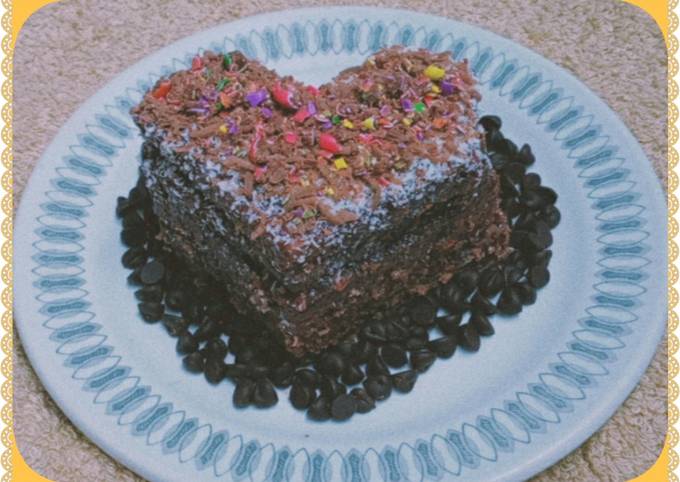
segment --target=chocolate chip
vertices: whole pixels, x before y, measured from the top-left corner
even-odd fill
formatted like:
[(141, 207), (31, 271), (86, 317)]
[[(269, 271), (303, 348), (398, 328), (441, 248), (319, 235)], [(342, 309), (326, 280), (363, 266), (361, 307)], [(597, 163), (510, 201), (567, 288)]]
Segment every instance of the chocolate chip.
[(474, 295), (472, 299), (472, 303), (473, 311), (477, 311), (485, 314), (486, 315), (492, 315), (497, 313), (497, 308), (489, 299), (478, 292)]
[(392, 387), (389, 376), (385, 375), (379, 375), (381, 376), (369, 377), (364, 382), (364, 387), (366, 391), (374, 400), (378, 401), (387, 399), (391, 395)]
[(323, 421), (327, 420), (331, 418), (330, 407), (329, 400), (322, 396), (314, 400), (309, 407), (307, 414), (310, 419), (318, 421)]
[(219, 323), (213, 320), (208, 319), (201, 323), (193, 335), (200, 341), (204, 341), (219, 335), (220, 331), (221, 331)]
[(355, 399), (357, 404), (356, 409), (357, 413), (363, 414), (369, 412), (375, 408), (375, 402), (372, 397), (368, 394), (364, 388), (358, 387), (351, 390), (350, 395)]
[(536, 290), (532, 287), (530, 283), (526, 282), (522, 282), (515, 285), (514, 287), (517, 292), (520, 299), (523, 305), (531, 305), (535, 303), (537, 297)]
[(467, 295), (472, 293), (477, 287), (479, 279), (479, 274), (476, 270), (472, 269), (464, 269), (458, 273), (454, 276), (453, 281), (462, 289), (463, 293)]
[(431, 341), (427, 344), (428, 349), (435, 353), (437, 357), (446, 359), (451, 357), (455, 352), (457, 345), (457, 341), (455, 336), (445, 336), (438, 338)]
[(226, 343), (222, 339), (218, 338), (213, 338), (207, 342), (206, 347), (206, 351), (208, 355), (212, 358), (218, 359), (221, 361), (223, 361), (227, 354), (228, 350)]
[(126, 245), (130, 247), (141, 247), (146, 241), (146, 233), (144, 229), (137, 227), (132, 228), (126, 228), (121, 231), (121, 241)]
[(162, 323), (169, 335), (173, 337), (176, 337), (183, 333), (187, 326), (187, 324), (179, 317), (175, 315), (168, 314), (164, 314), (162, 319)]
[(382, 347), (381, 350), (381, 356), (385, 363), (390, 367), (394, 368), (398, 368), (404, 365), (408, 362), (408, 357), (406, 351), (399, 346), (394, 344), (390, 344)]
[(536, 173), (527, 173), (524, 177), (521, 184), (523, 190), (530, 190), (538, 188), (541, 184), (541, 176)]
[(143, 266), (146, 262), (147, 258), (147, 253), (143, 248), (139, 247), (132, 247), (125, 251), (121, 259), (123, 266), (129, 269), (131, 269)]
[(309, 407), (313, 400), (315, 396), (314, 389), (309, 387), (307, 384), (297, 382), (293, 383), (289, 396), (290, 401), (293, 407), (299, 410), (303, 410)]
[(373, 377), (381, 375), (389, 375), (390, 372), (388, 367), (381, 357), (377, 355), (368, 360), (366, 371), (368, 377)]
[(163, 316), (164, 312), (164, 307), (161, 303), (153, 302), (144, 302), (138, 304), (138, 308), (141, 315), (144, 320), (149, 323), (154, 323), (161, 320)]
[(135, 297), (139, 300), (143, 302), (159, 302), (163, 299), (163, 294), (162, 287), (158, 285), (153, 286), (146, 286), (136, 291), (135, 292)]
[(379, 322), (371, 322), (365, 326), (362, 330), (361, 334), (366, 340), (375, 342), (380, 343), (386, 342), (387, 338), (385, 328), (383, 324)]
[(366, 362), (377, 353), (377, 349), (374, 344), (367, 340), (359, 340), (354, 346), (352, 351), (353, 353), (352, 357), (354, 361), (358, 363), (364, 363)]
[(183, 358), (183, 365), (185, 369), (192, 373), (199, 373), (203, 371), (205, 364), (205, 359), (201, 353), (198, 352), (194, 352), (189, 354)]
[(119, 196), (116, 203), (116, 216), (120, 217), (124, 216), (126, 212), (130, 212), (128, 211), (135, 208), (129, 201), (127, 197)]
[(396, 391), (402, 393), (409, 393), (414, 387), (417, 380), (417, 372), (414, 370), (407, 370), (395, 374), (391, 376), (393, 386)]
[(192, 334), (187, 331), (178, 336), (176, 348), (178, 353), (183, 354), (187, 354), (192, 353), (198, 350), (199, 346), (198, 342)]
[(122, 218), (122, 224), (124, 228), (139, 228), (144, 229), (144, 222), (140, 215), (136, 211), (132, 210), (125, 213)]
[(455, 314), (453, 315), (449, 315), (438, 317), (436, 321), (439, 328), (442, 332), (448, 335), (451, 335), (456, 333), (462, 319), (462, 314)]
[(232, 380), (239, 380), (244, 378), (248, 378), (250, 373), (250, 369), (246, 365), (240, 364), (225, 364), (223, 368), (224, 376)]
[(293, 365), (289, 362), (285, 362), (280, 365), (275, 367), (271, 370), (271, 374), (270, 378), (276, 387), (281, 388), (286, 388), (292, 384), (293, 380), (294, 373), (294, 369)]
[(493, 115), (486, 115), (479, 118), (479, 123), (487, 132), (500, 130), (502, 126), (502, 121), (500, 117)]
[(535, 161), (535, 157), (530, 146), (528, 144), (524, 144), (519, 151), (517, 157), (519, 161), (523, 164), (527, 166), (533, 165)]
[(338, 377), (342, 374), (345, 366), (345, 362), (343, 358), (340, 354), (336, 352), (330, 351), (321, 356), (318, 366), (318, 370), (323, 374), (331, 376)]
[(321, 381), (320, 375), (315, 371), (308, 368), (302, 368), (304, 369), (297, 370), (294, 375), (294, 383), (297, 382), (302, 383), (312, 388), (318, 387)]
[(361, 368), (355, 365), (348, 365), (345, 369), (341, 378), (342, 382), (348, 385), (353, 385), (361, 382), (365, 377), (365, 376)]
[(480, 346), (480, 339), (479, 335), (474, 327), (468, 323), (464, 324), (459, 327), (458, 340), (461, 347), (465, 350), (475, 352), (479, 350)]
[(550, 279), (550, 274), (547, 268), (540, 266), (533, 266), (529, 271), (528, 275), (528, 279), (532, 286), (538, 289), (543, 287), (547, 285)]
[(482, 313), (473, 311), (468, 323), (475, 329), (480, 336), (489, 336), (493, 335), (495, 331), (487, 316)]
[(165, 301), (168, 307), (173, 310), (179, 310), (183, 307), (184, 299), (184, 295), (182, 291), (178, 290), (172, 290), (167, 293)]
[(518, 293), (512, 286), (508, 286), (502, 291), (497, 303), (497, 307), (500, 313), (507, 315), (514, 315), (519, 313), (522, 309), (521, 300)]
[(435, 354), (431, 351), (427, 349), (419, 349), (421, 350), (414, 351), (410, 353), (410, 363), (413, 369), (421, 373), (426, 371), (429, 369), (436, 359)]
[(225, 364), (221, 360), (217, 359), (208, 358), (205, 365), (204, 371), (204, 375), (207, 381), (211, 384), (218, 384), (224, 379), (225, 375)]
[(561, 214), (559, 210), (553, 205), (549, 205), (544, 208), (542, 212), (541, 217), (546, 223), (550, 229), (554, 229), (559, 223), (561, 219)]
[(497, 267), (492, 267), (485, 270), (480, 277), (479, 288), (480, 293), (488, 297), (494, 296), (502, 290), (505, 284), (503, 272)]
[(412, 301), (409, 307), (409, 314), (412, 322), (422, 326), (428, 326), (432, 324), (438, 308), (428, 298), (421, 296)]
[(255, 384), (252, 380), (246, 379), (240, 379), (236, 385), (233, 394), (233, 405), (238, 408), (242, 408), (246, 407), (252, 403), (253, 397), (255, 390)]
[(355, 398), (348, 394), (343, 394), (336, 397), (331, 404), (331, 415), (334, 420), (339, 421), (343, 421), (352, 417), (357, 408), (357, 404)]
[(163, 279), (165, 272), (165, 268), (163, 264), (158, 260), (153, 260), (146, 264), (142, 269), (140, 276), (141, 279), (144, 284), (154, 284), (159, 282)]
[(255, 406), (259, 408), (267, 408), (275, 405), (278, 401), (278, 397), (275, 389), (271, 381), (265, 378), (262, 378), (256, 381), (252, 399)]
[(339, 395), (347, 392), (347, 387), (343, 384), (337, 381), (334, 377), (324, 376), (321, 381), (320, 388), (322, 395), (331, 400)]

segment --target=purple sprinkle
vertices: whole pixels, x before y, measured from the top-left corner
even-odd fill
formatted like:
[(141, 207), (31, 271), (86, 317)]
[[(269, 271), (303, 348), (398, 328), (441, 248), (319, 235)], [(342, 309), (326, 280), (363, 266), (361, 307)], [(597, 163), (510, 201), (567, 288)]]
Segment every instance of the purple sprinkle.
[(229, 133), (232, 134), (238, 134), (239, 132), (239, 128), (237, 124), (237, 123), (232, 120), (230, 120), (229, 123), (230, 124), (229, 129)]
[(380, 113), (381, 116), (387, 116), (391, 113), (391, 109), (389, 105), (383, 105), (380, 109), (379, 113)]
[(261, 113), (265, 118), (269, 119), (271, 118), (273, 114), (272, 110), (266, 107), (264, 107), (261, 109)]
[(449, 95), (453, 94), (455, 89), (453, 84), (451, 82), (444, 80), (446, 81), (442, 81), (440, 85), (441, 89), (443, 95)]
[(331, 121), (326, 120), (322, 125), (322, 128), (327, 129), (331, 129), (333, 125)]
[(297, 217), (301, 217), (304, 215), (304, 211), (302, 208), (298, 208), (293, 211), (293, 215)]
[(307, 111), (310, 115), (314, 116), (317, 112), (317, 108), (314, 102), (309, 102), (307, 106)]
[(410, 111), (413, 109), (413, 105), (412, 101), (406, 98), (402, 98), (401, 100), (401, 104), (402, 108), (406, 111)]
[(201, 107), (198, 107), (194, 108), (188, 109), (189, 112), (196, 114), (203, 115), (207, 115), (209, 112), (210, 111), (206, 108)]
[(420, 130), (419, 129), (416, 133), (416, 138), (420, 141), (424, 140), (424, 133)]
[(268, 95), (266, 89), (261, 89), (250, 93), (246, 95), (246, 99), (252, 107), (256, 107), (266, 100)]

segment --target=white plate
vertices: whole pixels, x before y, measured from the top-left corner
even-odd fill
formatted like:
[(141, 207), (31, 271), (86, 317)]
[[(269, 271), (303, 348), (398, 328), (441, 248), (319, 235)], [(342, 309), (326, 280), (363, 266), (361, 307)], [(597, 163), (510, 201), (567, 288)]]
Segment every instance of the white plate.
[[(542, 57), (492, 33), (440, 17), (399, 10), (339, 7), (286, 11), (247, 18), (196, 34), (157, 52), (129, 68), (90, 99), (68, 121), (45, 152), (22, 199), (15, 231), (15, 305), (18, 330), (33, 365), (52, 397), (75, 424), (106, 452), (148, 479), (160, 481), (226, 478), (259, 480), (356, 481), (446, 479), (503, 481), (524, 479), (544, 469), (578, 446), (610, 417), (640, 379), (664, 331), (666, 307), (666, 209), (660, 185), (638, 143), (613, 112), (578, 80)], [(502, 116), (507, 137), (532, 144), (537, 158), (536, 171), (557, 190), (563, 219), (555, 233), (551, 283), (539, 293), (538, 302), (514, 318), (496, 321), (496, 334), (475, 354), (459, 354), (434, 366), (408, 396), (394, 396), (372, 413), (341, 424), (311, 422), (284, 402), (267, 411), (233, 409), (230, 384), (214, 387), (184, 372), (171, 340), (160, 325), (142, 324), (121, 262), (120, 226), (114, 214), (116, 196), (127, 191), (135, 182), (140, 139), (127, 111), (159, 75), (183, 68), (200, 49), (241, 50), (281, 72), (314, 84), (329, 80), (341, 69), (358, 64), (375, 49), (395, 42), (449, 51), (457, 58), (468, 58), (481, 81), (482, 110)]]

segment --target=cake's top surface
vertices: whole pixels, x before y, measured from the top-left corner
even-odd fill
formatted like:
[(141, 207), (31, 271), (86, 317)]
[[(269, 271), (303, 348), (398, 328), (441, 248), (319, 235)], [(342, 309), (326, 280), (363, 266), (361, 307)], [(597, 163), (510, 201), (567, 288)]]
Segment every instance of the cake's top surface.
[(300, 253), (310, 242), (331, 237), (336, 228), (354, 223), (377, 224), (390, 206), (404, 205), (425, 184), (444, 180), (460, 162), (480, 164), (476, 154), (480, 136), (476, 126), (476, 104), (480, 97), (466, 62), (454, 63), (449, 54), (392, 47), (377, 53), (360, 66), (344, 71), (332, 82), (317, 88), (280, 75), (237, 52), (224, 55), (208, 52), (193, 59), (192, 68), (160, 80), (132, 113), (147, 137), (157, 136), (167, 152), (179, 152), (203, 166), (210, 183), (230, 200), (231, 207), (253, 225), (251, 239), (267, 234), (279, 245)]

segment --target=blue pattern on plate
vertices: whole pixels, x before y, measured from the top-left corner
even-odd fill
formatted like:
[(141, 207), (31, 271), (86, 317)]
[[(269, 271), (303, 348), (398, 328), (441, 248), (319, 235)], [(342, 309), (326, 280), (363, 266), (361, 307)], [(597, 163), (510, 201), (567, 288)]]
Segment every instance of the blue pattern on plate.
[[(249, 477), (259, 468), (271, 482), (283, 481), (299, 473), (307, 482), (330, 480), (332, 460), (341, 460), (342, 479), (351, 482), (368, 481), (378, 476), (391, 481), (419, 479), (439, 480), (447, 474), (458, 476), (515, 449), (518, 444), (530, 444), (535, 433), (543, 433), (561, 421), (561, 414), (574, 411), (601, 377), (608, 376), (607, 364), (616, 359), (616, 352), (625, 346), (623, 339), (631, 333), (641, 295), (645, 293), (647, 253), (644, 207), (637, 203), (636, 184), (604, 129), (552, 81), (487, 46), (466, 38), (455, 38), (451, 33), (403, 24), (330, 19), (315, 23), (294, 23), (230, 38), (210, 48), (226, 51), (237, 48), (265, 62), (281, 58), (346, 51), (367, 54), (389, 44), (397, 43), (450, 52), (455, 59), (468, 58), (475, 75), (492, 91), (517, 103), (527, 117), (553, 134), (583, 182), (599, 232), (599, 270), (589, 306), (565, 348), (533, 383), (488, 413), (427, 440), (405, 441), (397, 448), (389, 446), (339, 454), (276, 447), (221, 430), (179, 410), (143, 382), (116, 354), (93, 314), (82, 274), (83, 229), (102, 177), (135, 131), (127, 112), (156, 79), (139, 79), (137, 91), (130, 89), (120, 95), (87, 125), (54, 177), (39, 216), (33, 269), (46, 326), (74, 379), (81, 380), (83, 391), (94, 393), (94, 402), (122, 425), (129, 426), (132, 436), (145, 438), (147, 445), (160, 445), (160, 452), (185, 462), (193, 461), (197, 471), (210, 470), (217, 477), (229, 472), (236, 481)], [(186, 66), (192, 55), (188, 52), (183, 60), (175, 59), (160, 72), (167, 73)]]

